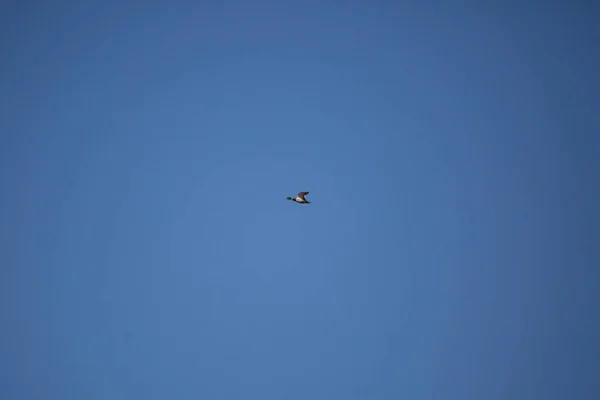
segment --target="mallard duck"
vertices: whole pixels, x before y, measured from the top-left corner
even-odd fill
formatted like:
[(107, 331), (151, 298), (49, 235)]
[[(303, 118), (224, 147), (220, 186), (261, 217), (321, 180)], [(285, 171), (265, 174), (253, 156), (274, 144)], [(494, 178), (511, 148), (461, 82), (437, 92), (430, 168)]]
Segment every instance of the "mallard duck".
[(294, 201), (298, 203), (305, 204), (309, 204), (310, 202), (304, 197), (310, 192), (299, 192), (295, 198), (289, 197), (286, 198), (286, 200), (289, 200)]

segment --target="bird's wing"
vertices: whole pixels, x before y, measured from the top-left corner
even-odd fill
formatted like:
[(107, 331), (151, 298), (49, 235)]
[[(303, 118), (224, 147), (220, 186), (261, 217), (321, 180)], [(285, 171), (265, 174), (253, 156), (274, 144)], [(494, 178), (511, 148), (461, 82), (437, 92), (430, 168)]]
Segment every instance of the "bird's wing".
[(298, 197), (304, 200), (305, 200), (305, 195), (306, 195), (310, 192), (299, 192), (298, 195)]

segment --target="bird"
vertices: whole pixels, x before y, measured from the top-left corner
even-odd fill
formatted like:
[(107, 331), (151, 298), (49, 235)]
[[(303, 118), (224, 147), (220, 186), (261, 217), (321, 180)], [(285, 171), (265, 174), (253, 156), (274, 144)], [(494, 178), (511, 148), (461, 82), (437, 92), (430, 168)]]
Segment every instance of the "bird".
[(291, 197), (287, 197), (286, 200), (289, 200), (294, 201), (301, 204), (310, 204), (310, 202), (304, 197), (310, 192), (299, 192), (295, 198)]

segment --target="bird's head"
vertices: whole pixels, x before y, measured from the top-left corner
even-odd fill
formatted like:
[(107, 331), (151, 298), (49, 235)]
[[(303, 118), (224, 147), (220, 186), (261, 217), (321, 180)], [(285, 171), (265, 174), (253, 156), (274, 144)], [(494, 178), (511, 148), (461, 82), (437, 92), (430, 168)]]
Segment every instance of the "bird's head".
[(286, 200), (292, 200), (292, 198), (290, 197), (286, 197)]

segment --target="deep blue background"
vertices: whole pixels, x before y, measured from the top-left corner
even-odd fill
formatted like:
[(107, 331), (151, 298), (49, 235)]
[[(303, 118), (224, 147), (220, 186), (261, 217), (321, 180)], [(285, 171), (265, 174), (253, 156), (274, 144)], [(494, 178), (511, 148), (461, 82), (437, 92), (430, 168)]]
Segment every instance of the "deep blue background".
[[(599, 7), (591, 1), (520, 3), (360, 1), (237, 1), (215, 2), (29, 2), (6, 4), (0, 16), (0, 122), (1, 264), (0, 397), (7, 400), (160, 399), (374, 399), (583, 400), (600, 398), (600, 254), (599, 218), (600, 48)], [(283, 198), (307, 190), (312, 204), (302, 207)]]

